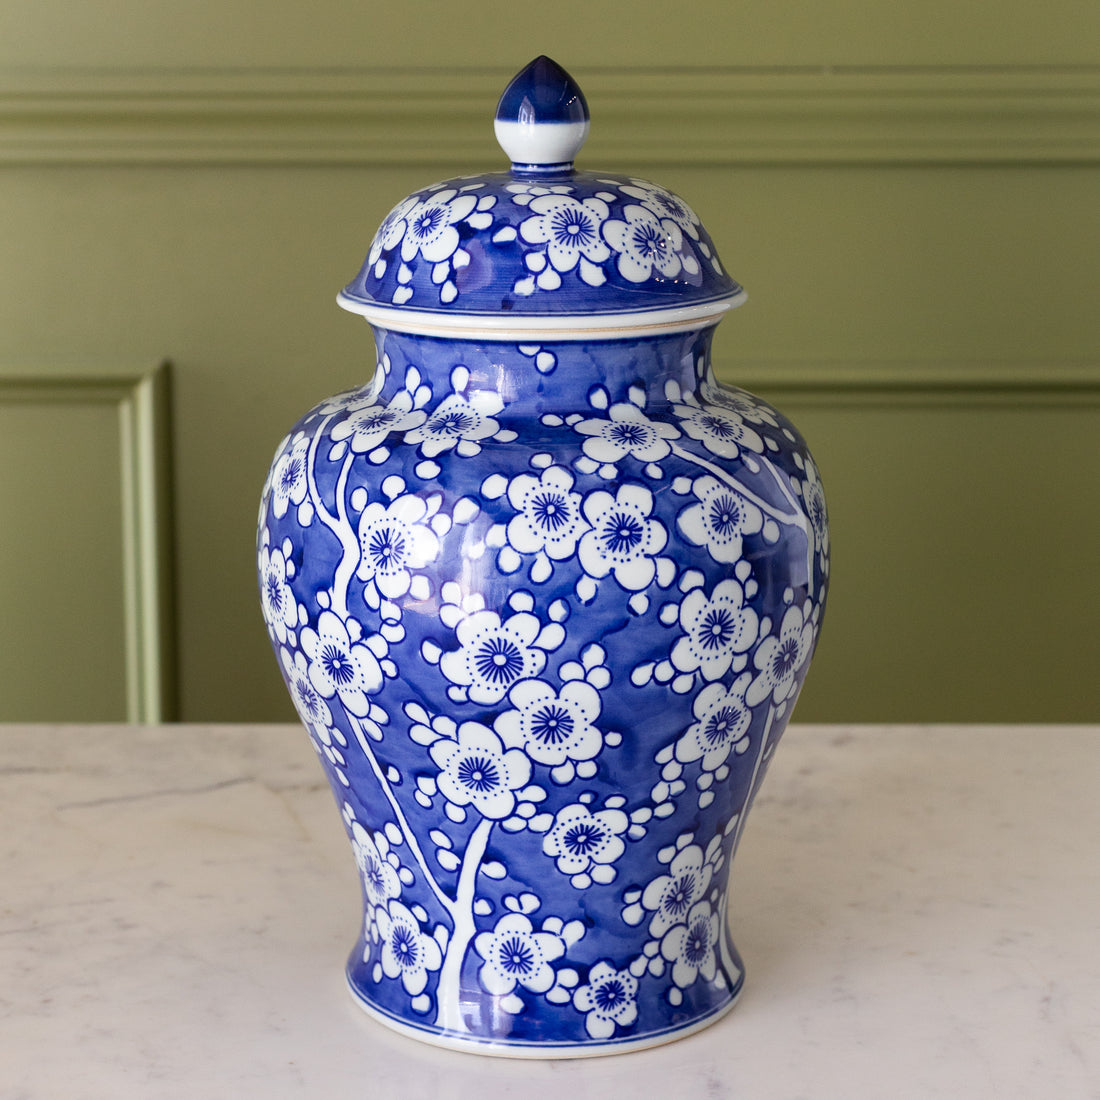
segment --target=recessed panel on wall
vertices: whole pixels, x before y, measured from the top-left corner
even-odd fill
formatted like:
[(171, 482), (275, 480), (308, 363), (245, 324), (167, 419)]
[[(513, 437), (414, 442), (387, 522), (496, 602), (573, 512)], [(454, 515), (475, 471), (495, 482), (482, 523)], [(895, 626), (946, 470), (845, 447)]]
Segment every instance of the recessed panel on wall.
[(159, 372), (44, 369), (0, 370), (0, 721), (109, 721), (148, 720), (165, 716), (167, 695), (158, 685), (171, 683), (170, 648), (156, 644), (164, 628), (169, 628), (170, 601), (159, 596), (166, 579), (167, 549), (157, 515), (168, 508), (157, 470), (163, 467), (165, 441), (158, 400)]

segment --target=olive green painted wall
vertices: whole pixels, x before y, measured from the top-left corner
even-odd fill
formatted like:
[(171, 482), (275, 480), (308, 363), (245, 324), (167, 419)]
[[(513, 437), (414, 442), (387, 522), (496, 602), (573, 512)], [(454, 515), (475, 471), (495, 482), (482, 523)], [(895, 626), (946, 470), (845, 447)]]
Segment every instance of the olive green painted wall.
[[(374, 358), (367, 325), (335, 308), (334, 293), (356, 271), (377, 223), (399, 197), (438, 177), (500, 164), (488, 121), (503, 82), (535, 53), (550, 52), (583, 83), (594, 129), (581, 163), (655, 177), (683, 194), (700, 214), (751, 300), (722, 324), (715, 347), (720, 375), (775, 400), (807, 434), (822, 469), (833, 513), (834, 582), (823, 640), (797, 715), (802, 720), (1098, 720), (1093, 623), (1100, 605), (1100, 203), (1100, 4), (885, 3), (881, 0), (681, 5), (672, 26), (667, 5), (481, 5), (245, 2), (150, 4), (10, 0), (0, 18), (0, 372), (24, 388), (0, 387), (0, 600), (7, 629), (0, 661), (0, 719), (177, 715), (188, 720), (269, 721), (292, 717), (260, 621), (254, 579), (254, 518), (268, 461), (284, 431), (314, 401), (367, 378)], [(121, 387), (102, 403), (49, 402), (44, 381), (57, 375)], [(138, 490), (135, 476), (160, 463)]]
[(419, 0), (391, 3), (314, 0), (309, 4), (247, 0), (176, 0), (171, 4), (150, 4), (141, 0), (102, 0), (76, 5), (69, 0), (7, 0), (0, 39), (0, 64), (78, 66), (342, 67), (415, 64), (431, 68), (512, 66), (510, 56), (549, 53), (576, 68), (611, 65), (627, 67), (816, 66), (827, 65), (892, 66), (1095, 65), (1100, 14), (1089, 0), (1054, 0), (1042, 6), (1022, 0), (920, 0), (709, 0), (675, 5), (557, 0), (552, 6), (496, 1), (464, 4)]

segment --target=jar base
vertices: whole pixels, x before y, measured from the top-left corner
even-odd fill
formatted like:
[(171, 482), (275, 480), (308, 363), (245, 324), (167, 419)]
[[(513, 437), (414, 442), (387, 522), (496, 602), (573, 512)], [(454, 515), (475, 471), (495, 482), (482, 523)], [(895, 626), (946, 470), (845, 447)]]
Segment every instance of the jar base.
[(402, 1035), (440, 1048), (487, 1056), (520, 1059), (573, 1059), (605, 1056), (653, 1048), (687, 1037), (716, 1023), (736, 1005), (743, 987), (744, 976), (742, 971), (737, 985), (725, 1000), (700, 1017), (640, 1036), (578, 1042), (544, 1041), (516, 1041), (465, 1034), (443, 1029), (427, 1024), (422, 1026), (392, 1015), (370, 1000), (360, 991), (350, 974), (346, 975), (348, 989), (354, 1003), (373, 1020)]

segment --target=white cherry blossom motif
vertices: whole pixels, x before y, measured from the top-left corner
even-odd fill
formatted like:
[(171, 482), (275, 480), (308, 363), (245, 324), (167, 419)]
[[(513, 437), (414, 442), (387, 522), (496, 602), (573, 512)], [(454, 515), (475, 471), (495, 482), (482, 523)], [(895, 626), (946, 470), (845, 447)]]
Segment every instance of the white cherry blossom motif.
[(537, 994), (546, 993), (556, 984), (556, 974), (550, 963), (564, 956), (566, 945), (561, 935), (546, 931), (535, 931), (529, 917), (519, 913), (508, 913), (498, 920), (493, 930), (479, 933), (474, 940), (474, 949), (484, 961), (478, 972), (479, 981), (486, 991), (502, 998), (513, 994), (517, 985)]
[[(272, 472), (272, 510), (277, 519), (285, 516), (291, 503), (300, 509), (305, 502), (308, 489), (307, 467), (309, 447), (309, 441), (303, 433), (298, 433), (290, 447), (276, 462)], [(308, 526), (308, 519), (303, 516), (303, 525)], [(308, 511), (310, 519), (313, 513), (311, 507)]]
[(588, 977), (588, 983), (578, 988), (573, 995), (572, 1002), (575, 1009), (585, 1014), (586, 1033), (593, 1039), (609, 1039), (618, 1027), (629, 1027), (637, 1018), (636, 997), (639, 984), (628, 969), (617, 970), (612, 962), (603, 960), (591, 968)]
[(502, 410), (504, 403), (497, 393), (487, 390), (475, 390), (467, 395), (453, 393), (444, 399), (424, 422), (406, 434), (405, 442), (412, 445), (419, 444), (422, 454), (430, 459), (455, 447), (464, 458), (480, 453), (481, 442), (500, 432), (500, 425), (494, 416)]
[(601, 227), (610, 212), (607, 204), (597, 197), (580, 200), (568, 195), (552, 194), (534, 197), (527, 207), (533, 215), (524, 220), (519, 227), (519, 235), (527, 243), (546, 246), (546, 256), (552, 268), (559, 273), (571, 272), (579, 266), (579, 273), (584, 282), (596, 287), (607, 280), (600, 265), (610, 257), (610, 250), (601, 236)]
[(615, 870), (611, 865), (624, 853), (625, 845), (622, 836), (630, 826), (629, 816), (620, 809), (605, 809), (592, 812), (582, 802), (564, 806), (555, 816), (553, 824), (544, 837), (543, 853), (554, 858), (559, 872), (570, 875), (574, 887), (585, 888), (593, 881), (607, 883), (615, 878)]
[(696, 720), (676, 743), (675, 758), (683, 764), (701, 759), (703, 771), (714, 771), (726, 761), (731, 751), (742, 754), (748, 747), (747, 732), (753, 713), (744, 698), (752, 675), (746, 671), (728, 688), (720, 683), (708, 684), (696, 697), (693, 704), (693, 713)]
[[(680, 226), (670, 218), (662, 218), (643, 205), (629, 204), (622, 209), (624, 220), (608, 219), (603, 224), (602, 231), (605, 240), (618, 255), (617, 264), (619, 274), (629, 282), (642, 283), (657, 274), (666, 278), (675, 278), (684, 266), (681, 259), (682, 237)], [(696, 271), (699, 267), (692, 261)]]
[(390, 433), (396, 431), (408, 431), (422, 425), (427, 418), (427, 412), (413, 407), (412, 395), (403, 390), (395, 395), (387, 405), (371, 404), (352, 408), (346, 418), (332, 426), (331, 439), (336, 443), (347, 440), (352, 451), (358, 454), (368, 453), (382, 444)]
[(264, 545), (259, 556), (260, 591), (263, 616), (270, 632), (281, 644), (287, 642), (287, 632), (298, 626), (298, 607), (293, 593), (288, 583), (285, 557), (280, 549), (270, 549)]
[(442, 963), (442, 953), (437, 940), (422, 931), (416, 917), (399, 901), (392, 898), (384, 908), (380, 906), (375, 910), (379, 937), (382, 945), (381, 964), (383, 972), (391, 979), (400, 978), (407, 993), (415, 997), (423, 993), (428, 981), (428, 973), (439, 970)]
[[(309, 678), (309, 667), (304, 656), (299, 650), (292, 655), (284, 646), (281, 650), (281, 658), (285, 675), (295, 707), (304, 724), (326, 744), (332, 743), (330, 729), (332, 721), (331, 711)], [(323, 731), (323, 737), (318, 731)]]
[(663, 550), (667, 541), (667, 531), (661, 522), (651, 517), (653, 502), (653, 493), (643, 485), (627, 484), (620, 487), (614, 496), (607, 491), (599, 490), (590, 493), (584, 498), (583, 513), (591, 528), (580, 540), (579, 560), (587, 575), (597, 579), (612, 573), (620, 586), (629, 591), (642, 591), (653, 581), (656, 571), (655, 555)]
[(478, 201), (474, 193), (461, 193), (452, 187), (429, 194), (404, 214), (406, 227), (401, 246), (401, 258), (407, 264), (419, 255), (434, 265), (448, 260), (459, 247), (460, 238), (456, 225), (475, 211)]
[[(307, 627), (301, 631), (301, 645), (309, 659), (309, 680), (324, 699), (330, 699), (337, 695), (348, 712), (360, 717), (368, 716), (371, 708), (368, 696), (377, 692), (383, 684), (383, 673), (377, 656), (367, 644), (352, 640), (347, 624), (333, 612), (326, 610), (320, 615), (316, 630)], [(380, 638), (375, 637), (370, 640), (377, 646), (385, 645)]]
[(506, 696), (518, 680), (539, 676), (546, 662), (546, 651), (537, 645), (542, 629), (538, 617), (528, 612), (517, 612), (503, 621), (496, 611), (482, 610), (460, 620), (455, 629), (461, 648), (443, 654), (440, 660), (441, 671), (452, 684), (466, 688), (470, 701), (487, 705), (497, 704)]
[(679, 625), (685, 633), (675, 644), (670, 655), (671, 664), (682, 673), (700, 672), (707, 681), (719, 680), (729, 670), (736, 656), (747, 653), (758, 638), (759, 620), (755, 610), (744, 605), (744, 590), (737, 580), (732, 578), (718, 583), (709, 599), (699, 587), (689, 592), (680, 606)]
[(588, 526), (582, 515), (580, 494), (573, 492), (574, 475), (563, 466), (548, 466), (540, 475), (522, 474), (509, 481), (507, 493), (509, 502), (517, 512), (507, 525), (508, 544), (518, 553), (527, 554), (543, 552), (554, 561), (568, 559), (575, 552), (577, 540)]
[(331, 710), (309, 679), (309, 666), (301, 651), (296, 651), (292, 654), (284, 646), (280, 654), (286, 682), (298, 714), (311, 736), (311, 742), (320, 757), (327, 762), (344, 787), (350, 786), (346, 771), (347, 762), (342, 750), (348, 746), (345, 737), (333, 724)]
[(375, 403), (384, 383), (385, 377), (389, 372), (388, 356), (384, 356), (382, 361), (376, 363), (375, 373), (368, 384), (343, 391), (322, 402), (314, 411), (319, 416), (326, 417), (336, 414), (345, 414), (356, 409), (363, 408)]
[(372, 911), (377, 907), (385, 908), (390, 900), (398, 898), (401, 892), (401, 885), (396, 867), (386, 858), (389, 852), (389, 844), (383, 832), (373, 836), (357, 820), (351, 823), (351, 839), (353, 850), (362, 881), (368, 906)]
[[(649, 926), (649, 933), (656, 938), (662, 937), (672, 927), (685, 921), (688, 913), (705, 894), (709, 887), (713, 871), (712, 865), (699, 845), (687, 845), (677, 853), (669, 864), (668, 873), (653, 879), (646, 887), (640, 900), (640, 909), (653, 913)], [(635, 922), (643, 919), (644, 913), (638, 912)]]
[(762, 640), (753, 656), (753, 663), (758, 673), (746, 693), (746, 701), (753, 707), (770, 696), (777, 705), (788, 699), (794, 692), (798, 681), (797, 674), (809, 658), (813, 645), (814, 633), (809, 600), (803, 607), (790, 606), (785, 613), (777, 635), (770, 635)]
[(439, 552), (439, 539), (430, 525), (441, 499), (436, 495), (428, 500), (414, 494), (398, 496), (387, 505), (377, 502), (369, 503), (359, 518), (358, 533), (361, 555), (356, 575), (361, 580), (375, 583), (380, 593), (388, 599), (397, 599), (407, 594), (410, 588), (413, 572), (434, 561)]
[(711, 381), (702, 386), (701, 392), (708, 402), (722, 407), (739, 416), (745, 421), (755, 424), (762, 424), (774, 428), (778, 427), (777, 413), (769, 405), (743, 390), (727, 387), (721, 387)]
[(673, 964), (671, 974), (674, 984), (682, 989), (691, 985), (701, 976), (708, 981), (714, 980), (717, 970), (717, 961), (715, 951), (719, 933), (719, 919), (708, 901), (704, 900), (694, 905), (688, 913), (685, 923), (671, 927), (661, 940), (660, 950), (662, 957)]
[(599, 692), (582, 679), (567, 681), (558, 692), (543, 680), (527, 679), (514, 684), (508, 697), (511, 708), (495, 718), (494, 729), (508, 747), (522, 749), (534, 763), (555, 768), (569, 761), (579, 762), (595, 759), (604, 744), (602, 734), (595, 724), (601, 711)]
[(417, 204), (417, 199), (413, 196), (404, 200), (387, 214), (374, 237), (368, 256), (368, 265), (374, 265), (379, 260), (383, 252), (391, 251), (401, 241), (405, 234), (407, 225), (406, 216)]
[(430, 746), (429, 753), (433, 761), (441, 770), (437, 780), (439, 790), (452, 805), (461, 807), (472, 806), (485, 818), (499, 820), (510, 816), (516, 804), (515, 792), (527, 785), (531, 775), (531, 762), (519, 749), (506, 749), (499, 738), (492, 730), (476, 722), (467, 722), (459, 726), (455, 738), (440, 738)]
[(711, 452), (721, 457), (736, 458), (743, 449), (758, 453), (764, 450), (764, 441), (757, 432), (746, 424), (740, 415), (715, 405), (708, 404), (701, 407), (683, 404), (674, 406), (673, 410), (681, 419), (681, 426), (687, 435), (701, 442)]
[(823, 487), (815, 463), (808, 457), (803, 463), (805, 478), (795, 482), (795, 487), (802, 497), (805, 510), (811, 525), (816, 552), (823, 575), (828, 576), (829, 536), (827, 511)]
[(637, 199), (646, 208), (661, 218), (669, 218), (674, 221), (695, 240), (699, 240), (700, 219), (683, 199), (662, 187), (647, 181), (634, 178), (627, 184), (621, 185), (620, 190), (625, 194)]
[(585, 455), (599, 463), (615, 463), (627, 455), (643, 463), (657, 462), (667, 456), (671, 450), (668, 441), (681, 435), (675, 426), (649, 420), (637, 406), (629, 402), (611, 404), (607, 418), (591, 418), (575, 423), (574, 430), (587, 437), (581, 445)]
[(505, 190), (512, 194), (512, 202), (518, 205), (527, 206), (536, 198), (549, 195), (566, 195), (572, 193), (574, 189), (570, 184), (539, 184), (514, 182), (506, 185)]
[(764, 519), (761, 510), (730, 486), (709, 475), (694, 479), (692, 490), (698, 502), (682, 510), (677, 518), (677, 526), (684, 537), (694, 545), (705, 545), (713, 560), (724, 563), (735, 563), (742, 557), (742, 537), (759, 533), (763, 527)]

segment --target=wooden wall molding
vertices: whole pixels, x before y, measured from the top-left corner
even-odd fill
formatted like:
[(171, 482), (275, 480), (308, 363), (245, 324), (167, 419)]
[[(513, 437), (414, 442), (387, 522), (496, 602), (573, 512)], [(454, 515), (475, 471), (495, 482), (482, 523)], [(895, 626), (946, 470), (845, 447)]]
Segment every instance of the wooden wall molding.
[[(1100, 162), (1100, 67), (1029, 68), (577, 70), (596, 120), (585, 158), (589, 163), (622, 165), (911, 164), (1071, 164)], [(481, 70), (446, 71), (405, 68), (367, 71), (336, 70), (174, 71), (29, 70), (0, 73), (0, 164), (300, 164), (490, 166), (501, 159), (491, 136), (491, 109), (510, 73)]]
[(865, 361), (825, 362), (818, 360), (745, 363), (725, 362), (720, 373), (721, 381), (761, 394), (783, 395), (783, 399), (822, 405), (882, 403), (894, 407), (917, 404), (935, 406), (979, 403), (1076, 407), (1100, 403), (1100, 362), (1088, 360), (1034, 361)]
[(121, 494), (121, 546), (123, 582), (127, 721), (141, 723), (168, 721), (176, 717), (175, 637), (171, 547), (171, 479), (168, 363), (153, 367), (48, 366), (35, 368), (0, 367), (0, 404), (24, 402), (76, 405), (98, 404), (113, 407), (117, 413)]

